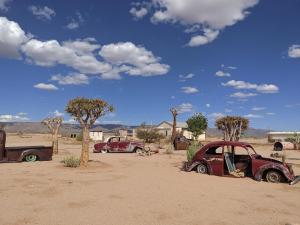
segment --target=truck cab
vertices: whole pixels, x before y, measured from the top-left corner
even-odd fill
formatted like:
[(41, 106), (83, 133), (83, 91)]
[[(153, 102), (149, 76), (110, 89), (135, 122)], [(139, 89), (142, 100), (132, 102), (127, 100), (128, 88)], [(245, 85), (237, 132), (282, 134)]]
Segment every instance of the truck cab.
[(0, 130), (0, 163), (3, 162), (20, 162), (24, 161), (31, 162), (39, 160), (42, 161), (47, 161), (52, 160), (52, 156), (53, 150), (52, 146), (30, 146), (10, 147), (6, 147), (6, 133), (4, 130)]

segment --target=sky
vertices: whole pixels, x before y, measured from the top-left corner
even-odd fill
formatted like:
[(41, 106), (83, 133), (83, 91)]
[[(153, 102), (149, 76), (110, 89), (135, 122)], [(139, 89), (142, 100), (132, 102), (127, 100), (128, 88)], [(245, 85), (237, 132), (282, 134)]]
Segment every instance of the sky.
[(209, 126), (213, 127), (216, 118), (227, 115), (237, 115), (249, 118), (251, 127), (275, 130), (300, 130), (300, 25), (300, 0), (210, 0), (146, 0), (142, 1), (112, 0), (59, 1), (55, 0), (0, 0), (0, 54), (1, 92), (0, 122), (21, 121), (39, 121), (50, 116), (63, 116), (66, 122), (71, 122), (72, 118), (63, 111), (69, 100), (80, 96), (90, 98), (101, 98), (114, 106), (115, 111), (100, 119), (98, 123), (113, 123), (131, 125), (137, 125), (142, 123), (157, 124), (164, 120), (171, 121), (170, 108), (175, 107), (181, 112), (177, 119), (184, 122), (195, 113), (201, 112), (208, 118)]

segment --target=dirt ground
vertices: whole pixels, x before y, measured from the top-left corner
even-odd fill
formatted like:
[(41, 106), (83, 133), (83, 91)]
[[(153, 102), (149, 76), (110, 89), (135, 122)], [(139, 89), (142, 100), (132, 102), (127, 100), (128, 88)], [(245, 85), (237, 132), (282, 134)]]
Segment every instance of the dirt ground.
[[(137, 225), (226, 225), (230, 224), (239, 225), (293, 225), (300, 224), (300, 183), (293, 186), (286, 184), (272, 184), (264, 182), (257, 182), (250, 178), (229, 178), (205, 175), (201, 175), (194, 172), (187, 173), (180, 170), (182, 163), (186, 159), (185, 151), (176, 151), (172, 156), (163, 152), (149, 157), (142, 157), (135, 154), (100, 154), (92, 153), (92, 143), (90, 157), (91, 161), (89, 168), (66, 168), (61, 165), (60, 160), (67, 155), (80, 155), (81, 146), (63, 138), (60, 142), (59, 156), (54, 156), (53, 161), (29, 163), (6, 163), (0, 164), (1, 177), (0, 182), (0, 225), (21, 225), (25, 224), (36, 225)], [(8, 135), (7, 146), (51, 144), (49, 136), (41, 135), (34, 135), (21, 138), (15, 135)], [(264, 140), (257, 140), (253, 139), (248, 141), (254, 144), (257, 151), (262, 155), (269, 156), (273, 147)], [(300, 151), (288, 152), (287, 158), (294, 166), (294, 172), (300, 176)]]

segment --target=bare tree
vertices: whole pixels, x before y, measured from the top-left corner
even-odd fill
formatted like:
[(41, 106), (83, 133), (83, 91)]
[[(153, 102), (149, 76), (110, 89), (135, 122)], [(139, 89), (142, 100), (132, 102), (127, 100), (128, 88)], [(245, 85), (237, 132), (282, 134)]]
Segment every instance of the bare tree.
[(177, 118), (178, 112), (176, 108), (171, 108), (170, 111), (172, 113), (173, 121), (172, 134), (171, 139), (172, 143), (173, 143), (177, 134), (176, 130), (177, 124)]
[(83, 130), (82, 151), (81, 153), (80, 166), (87, 166), (89, 158), (89, 130), (99, 117), (104, 116), (106, 113), (115, 111), (113, 107), (103, 100), (99, 99), (90, 99), (79, 97), (69, 101), (66, 107), (65, 111), (75, 118), (80, 124)]
[(215, 123), (215, 125), (218, 129), (222, 131), (224, 136), (224, 140), (229, 141), (239, 141), (240, 138), (243, 132), (248, 129), (249, 125), (249, 120), (243, 117), (237, 116), (225, 116), (227, 117), (222, 117), (217, 119)]
[(46, 125), (50, 131), (52, 135), (52, 140), (53, 152), (54, 154), (58, 154), (58, 136), (59, 130), (63, 121), (64, 120), (60, 117), (57, 117), (53, 118), (47, 118), (42, 121), (42, 124)]

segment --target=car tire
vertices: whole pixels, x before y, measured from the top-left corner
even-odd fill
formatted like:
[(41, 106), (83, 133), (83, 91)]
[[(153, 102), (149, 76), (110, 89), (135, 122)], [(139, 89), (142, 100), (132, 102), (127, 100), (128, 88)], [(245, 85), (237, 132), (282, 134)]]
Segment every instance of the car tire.
[(142, 153), (142, 149), (140, 148), (135, 148), (134, 152), (138, 154)]
[(37, 161), (37, 156), (33, 154), (29, 154), (31, 155), (26, 155), (25, 157), (25, 161), (28, 162), (33, 162)]
[(207, 174), (207, 169), (206, 165), (205, 165), (201, 163), (197, 165), (196, 169), (197, 173), (206, 174)]
[(267, 172), (266, 177), (267, 182), (274, 183), (281, 183), (283, 180), (283, 176), (278, 172), (274, 170), (271, 170)]
[(101, 152), (102, 153), (104, 154), (110, 152), (106, 149), (102, 149)]

